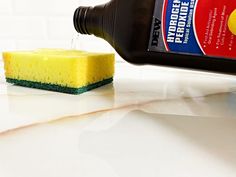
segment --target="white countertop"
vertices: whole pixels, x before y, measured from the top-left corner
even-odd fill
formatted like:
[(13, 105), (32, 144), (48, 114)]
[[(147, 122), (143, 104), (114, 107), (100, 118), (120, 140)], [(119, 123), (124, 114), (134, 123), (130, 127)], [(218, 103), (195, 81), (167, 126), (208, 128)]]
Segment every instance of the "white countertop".
[(2, 63), (0, 63), (0, 177), (121, 177), (227, 177), (236, 177), (236, 76), (219, 75), (206, 73), (185, 71), (147, 66), (142, 67), (132, 66), (128, 64), (117, 64), (116, 76), (113, 84), (77, 96), (26, 88), (6, 84), (3, 77)]

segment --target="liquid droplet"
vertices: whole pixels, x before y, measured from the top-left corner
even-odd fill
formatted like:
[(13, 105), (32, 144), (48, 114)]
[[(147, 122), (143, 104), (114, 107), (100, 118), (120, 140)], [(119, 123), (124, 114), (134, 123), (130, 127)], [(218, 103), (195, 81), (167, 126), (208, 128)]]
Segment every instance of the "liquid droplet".
[(79, 38), (79, 34), (78, 34), (74, 36), (71, 41), (71, 49), (74, 50), (79, 50), (80, 46)]

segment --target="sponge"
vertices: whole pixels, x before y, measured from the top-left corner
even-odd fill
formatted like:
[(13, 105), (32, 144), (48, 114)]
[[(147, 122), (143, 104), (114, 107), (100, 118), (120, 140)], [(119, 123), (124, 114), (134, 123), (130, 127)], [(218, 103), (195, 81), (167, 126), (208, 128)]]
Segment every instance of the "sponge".
[(231, 14), (228, 21), (228, 26), (231, 32), (235, 35), (236, 35), (236, 8)]
[(52, 49), (38, 49), (40, 50), (30, 51), (8, 52), (3, 52), (3, 58), (4, 62), (5, 72), (7, 82), (22, 86), (28, 87), (48, 90), (67, 93), (74, 94), (80, 94), (85, 92), (99, 87), (110, 83), (113, 81), (114, 71), (114, 62), (115, 64), (114, 54), (92, 53), (87, 52), (83, 51), (72, 50)]

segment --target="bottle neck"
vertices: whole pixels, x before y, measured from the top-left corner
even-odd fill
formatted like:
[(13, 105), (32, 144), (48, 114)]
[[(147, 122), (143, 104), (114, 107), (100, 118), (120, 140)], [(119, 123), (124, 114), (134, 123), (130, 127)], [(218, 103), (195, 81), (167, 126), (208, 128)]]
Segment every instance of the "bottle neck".
[(112, 39), (114, 33), (114, 29), (115, 7), (113, 1), (109, 3), (93, 7), (81, 7), (77, 8), (74, 14), (74, 26), (77, 32), (81, 34), (94, 35), (98, 37), (102, 38), (106, 40), (111, 44), (113, 44)]
[(105, 5), (101, 5), (103, 6), (89, 7), (81, 7), (77, 8), (74, 14), (74, 26), (77, 32), (83, 34), (91, 35), (93, 34), (99, 37), (104, 37), (103, 33), (103, 19), (104, 15)]

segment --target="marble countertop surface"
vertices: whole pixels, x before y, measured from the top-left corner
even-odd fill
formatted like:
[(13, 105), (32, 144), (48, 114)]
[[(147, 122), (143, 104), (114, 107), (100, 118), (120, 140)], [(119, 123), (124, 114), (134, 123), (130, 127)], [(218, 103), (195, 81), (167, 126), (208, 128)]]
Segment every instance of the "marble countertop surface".
[(78, 96), (64, 94), (15, 86), (5, 83), (1, 61), (0, 64), (0, 177), (7, 177), (128, 177), (216, 177), (236, 177), (236, 76), (223, 75), (147, 66), (140, 67), (127, 64), (117, 64), (114, 83)]

